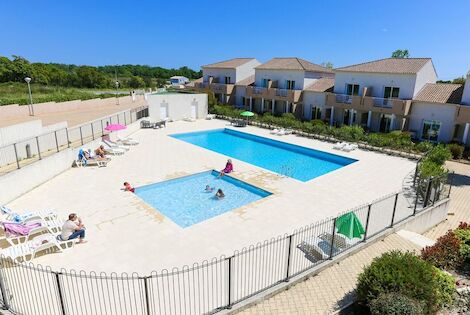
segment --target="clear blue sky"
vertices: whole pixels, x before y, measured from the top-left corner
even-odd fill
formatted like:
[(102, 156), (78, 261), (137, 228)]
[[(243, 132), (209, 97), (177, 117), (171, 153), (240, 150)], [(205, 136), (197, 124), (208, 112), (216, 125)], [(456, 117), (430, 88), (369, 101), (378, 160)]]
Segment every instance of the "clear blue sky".
[(448, 1), (411, 0), (329, 1), (226, 0), (166, 1), (153, 0), (143, 1), (50, 0), (34, 1), (2, 0), (0, 8), (0, 55), (20, 55), (32, 61), (98, 65), (113, 64), (141, 64), (177, 67), (185, 65), (197, 69), (202, 65), (234, 57), (255, 57), (264, 62), (273, 57), (300, 57), (316, 63), (330, 61), (337, 67), (390, 56), (392, 51), (400, 48), (409, 50), (412, 57), (432, 57), (440, 79), (448, 79), (463, 75), (470, 69), (470, 0)]

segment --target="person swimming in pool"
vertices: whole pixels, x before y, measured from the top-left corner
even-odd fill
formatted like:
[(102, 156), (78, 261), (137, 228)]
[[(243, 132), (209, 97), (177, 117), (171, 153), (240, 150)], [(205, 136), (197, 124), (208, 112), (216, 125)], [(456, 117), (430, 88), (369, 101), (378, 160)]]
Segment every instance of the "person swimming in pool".
[(223, 193), (222, 189), (219, 188), (216, 193), (215, 196), (218, 200), (219, 198), (219, 200), (224, 198), (225, 196), (224, 191)]
[(206, 185), (205, 190), (205, 192), (212, 192), (214, 189), (214, 187), (210, 187), (209, 185)]

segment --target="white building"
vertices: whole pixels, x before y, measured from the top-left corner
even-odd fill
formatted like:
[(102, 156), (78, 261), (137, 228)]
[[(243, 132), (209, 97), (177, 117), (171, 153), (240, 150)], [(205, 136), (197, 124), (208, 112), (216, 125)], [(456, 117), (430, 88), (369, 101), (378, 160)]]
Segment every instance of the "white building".
[(208, 95), (203, 93), (198, 94), (186, 93), (170, 93), (164, 92), (162, 93), (157, 93), (149, 94), (147, 98), (147, 102), (149, 106), (149, 117), (150, 121), (155, 122), (163, 120), (173, 120), (171, 121), (181, 120), (186, 118), (197, 119), (202, 119), (206, 117), (208, 113)]
[(170, 79), (170, 84), (173, 86), (178, 86), (184, 85), (188, 83), (189, 83), (189, 79), (187, 77), (181, 76), (172, 76)]

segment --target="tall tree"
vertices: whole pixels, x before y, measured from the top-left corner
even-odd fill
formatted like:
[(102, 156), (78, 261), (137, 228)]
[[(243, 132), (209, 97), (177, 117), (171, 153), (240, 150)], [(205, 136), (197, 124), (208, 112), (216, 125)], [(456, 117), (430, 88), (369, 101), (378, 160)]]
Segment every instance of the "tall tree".
[(329, 69), (333, 69), (333, 63), (329, 61), (325, 61), (321, 63), (321, 67), (322, 66)]
[(398, 49), (393, 52), (391, 57), (394, 58), (409, 58), (409, 52), (406, 48), (405, 50)]

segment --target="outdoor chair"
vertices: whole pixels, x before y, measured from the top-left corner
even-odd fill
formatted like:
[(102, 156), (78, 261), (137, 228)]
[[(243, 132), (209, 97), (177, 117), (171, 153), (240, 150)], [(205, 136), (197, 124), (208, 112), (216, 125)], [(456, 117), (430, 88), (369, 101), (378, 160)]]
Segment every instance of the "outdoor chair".
[(128, 137), (124, 138), (120, 137), (122, 136), (117, 135), (117, 142), (126, 145), (138, 145), (139, 143), (138, 141)]
[[(331, 250), (331, 242), (326, 241), (317, 236), (312, 236), (302, 241), (297, 247), (299, 249), (307, 255), (305, 256), (310, 256), (317, 259), (322, 260), (329, 259)], [(335, 246), (333, 244), (333, 254), (339, 253), (340, 250)]]
[(26, 220), (31, 219), (43, 219), (41, 220), (57, 219), (57, 215), (56, 211), (48, 210), (28, 211), (28, 212), (21, 214), (15, 212), (11, 209), (3, 205), (4, 206), (0, 206), (0, 211), (4, 214), (6, 215), (5, 220), (9, 221), (22, 223)]
[(108, 139), (103, 139), (102, 142), (110, 148), (113, 149), (120, 149), (125, 151), (129, 151), (129, 147), (128, 146), (120, 145), (119, 144)]

